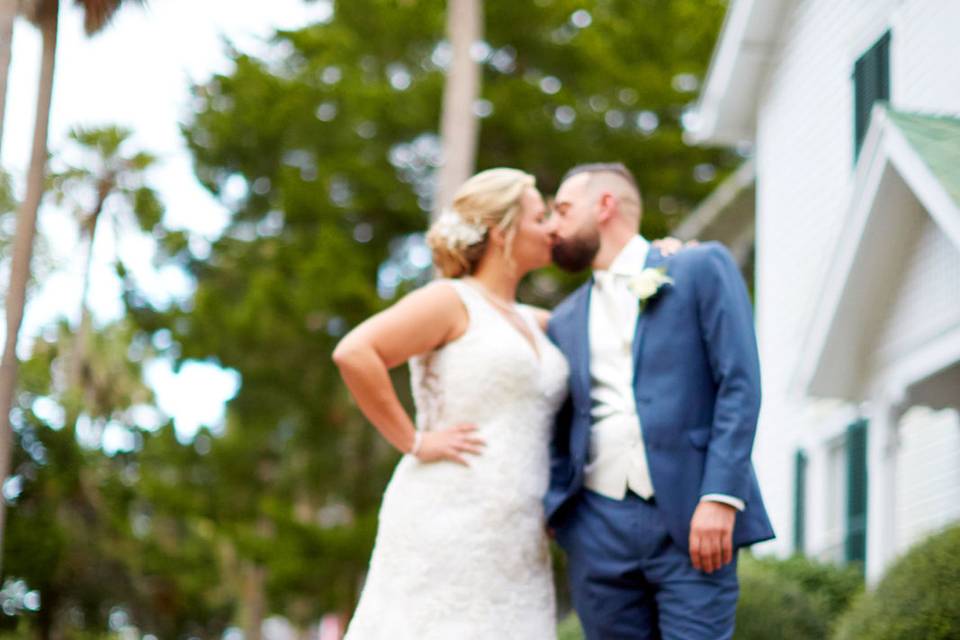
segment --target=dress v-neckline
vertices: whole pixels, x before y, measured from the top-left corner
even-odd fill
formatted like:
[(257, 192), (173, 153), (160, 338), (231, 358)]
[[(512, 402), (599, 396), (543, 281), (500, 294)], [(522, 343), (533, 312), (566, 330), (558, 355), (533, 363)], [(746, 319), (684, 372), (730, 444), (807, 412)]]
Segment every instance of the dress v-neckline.
[(467, 286), (474, 290), (489, 308), (504, 322), (509, 326), (510, 330), (519, 336), (527, 346), (536, 360), (538, 366), (542, 365), (542, 354), (536, 343), (537, 339), (536, 333), (522, 313), (517, 308), (516, 302), (513, 305), (513, 310), (529, 332), (529, 337), (518, 327), (489, 299), (489, 295), (478, 286), (466, 281), (463, 281)]

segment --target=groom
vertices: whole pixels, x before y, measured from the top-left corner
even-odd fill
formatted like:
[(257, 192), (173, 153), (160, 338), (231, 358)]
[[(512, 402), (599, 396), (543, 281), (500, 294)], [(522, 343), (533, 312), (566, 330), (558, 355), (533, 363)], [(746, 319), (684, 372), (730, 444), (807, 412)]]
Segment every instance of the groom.
[(593, 267), (593, 277), (555, 309), (547, 331), (571, 363), (570, 394), (558, 416), (551, 448), (551, 480), (545, 503), (548, 520), (567, 556), (574, 604), (589, 639), (717, 640), (732, 637), (738, 590), (736, 564), (737, 548), (774, 537), (750, 460), (760, 401), (760, 377), (750, 302), (740, 273), (726, 250), (712, 242), (666, 257), (639, 235), (641, 196), (631, 173), (620, 163), (575, 166), (564, 178), (554, 202), (555, 263), (571, 272)]

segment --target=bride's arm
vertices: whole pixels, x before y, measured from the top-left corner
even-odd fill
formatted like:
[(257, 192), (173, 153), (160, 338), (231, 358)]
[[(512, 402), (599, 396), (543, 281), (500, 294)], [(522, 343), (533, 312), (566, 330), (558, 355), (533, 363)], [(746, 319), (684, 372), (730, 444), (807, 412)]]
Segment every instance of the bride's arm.
[[(415, 355), (435, 349), (463, 334), (469, 321), (458, 295), (448, 283), (433, 283), (407, 295), (391, 307), (361, 323), (340, 341), (332, 355), (344, 381), (363, 413), (388, 441), (402, 452), (410, 453), (415, 443), (415, 427), (400, 402), (389, 376), (389, 369), (404, 363)], [(426, 461), (445, 459), (466, 464), (461, 454), (467, 452), (478, 453), (482, 442), (472, 435), (473, 425), (459, 425), (447, 430), (424, 434), (417, 456)]]

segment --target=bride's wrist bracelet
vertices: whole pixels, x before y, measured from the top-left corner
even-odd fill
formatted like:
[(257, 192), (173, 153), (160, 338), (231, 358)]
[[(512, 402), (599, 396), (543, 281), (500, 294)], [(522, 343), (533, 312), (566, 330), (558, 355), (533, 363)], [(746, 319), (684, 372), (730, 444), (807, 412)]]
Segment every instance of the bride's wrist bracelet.
[(414, 439), (409, 454), (415, 457), (418, 457), (422, 444), (422, 435), (423, 437), (422, 431), (416, 430), (414, 434)]

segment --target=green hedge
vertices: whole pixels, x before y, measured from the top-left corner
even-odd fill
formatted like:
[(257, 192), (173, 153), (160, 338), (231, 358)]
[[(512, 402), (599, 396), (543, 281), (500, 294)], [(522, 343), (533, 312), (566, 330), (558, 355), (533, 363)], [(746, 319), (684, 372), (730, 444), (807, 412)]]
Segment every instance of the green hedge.
[(858, 569), (850, 567), (843, 568), (821, 563), (799, 556), (783, 560), (772, 558), (756, 558), (745, 552), (740, 557), (739, 573), (741, 591), (738, 603), (735, 640), (756, 640), (774, 638), (785, 640), (821, 640), (829, 636), (829, 631), (837, 618), (863, 586)]
[(918, 544), (891, 566), (875, 590), (863, 594), (842, 618), (835, 636), (836, 640), (944, 640), (960, 638), (960, 526), (955, 526)]
[(864, 585), (861, 571), (858, 565), (842, 567), (837, 565), (819, 562), (803, 556), (796, 556), (783, 560), (768, 558), (750, 559), (773, 572), (784, 580), (795, 584), (817, 601), (816, 607), (823, 609), (830, 621), (837, 619), (840, 614), (846, 610), (851, 602), (862, 590)]

